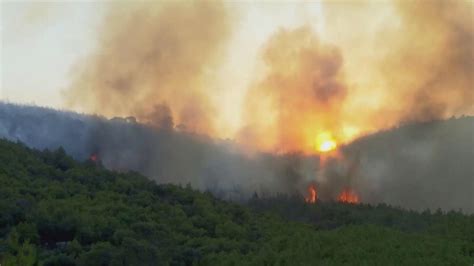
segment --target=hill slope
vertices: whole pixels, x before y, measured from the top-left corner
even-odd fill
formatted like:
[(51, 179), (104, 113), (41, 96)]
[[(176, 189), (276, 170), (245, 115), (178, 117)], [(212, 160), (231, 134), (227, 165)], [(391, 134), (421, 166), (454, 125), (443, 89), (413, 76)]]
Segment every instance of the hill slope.
[[(473, 217), (460, 214), (427, 214), (427, 220), (434, 219), (440, 222), (428, 230), (412, 231), (365, 220), (361, 216), (358, 222), (346, 221), (347, 216), (342, 215), (314, 216), (309, 221), (319, 221), (319, 225), (289, 221), (280, 216), (267, 211), (275, 208), (264, 206), (265, 200), (255, 198), (251, 208), (219, 200), (209, 194), (171, 185), (158, 185), (137, 173), (120, 173), (109, 171), (90, 161), (82, 163), (75, 161), (62, 150), (40, 152), (5, 140), (0, 140), (0, 264), (5, 265), (310, 265), (316, 264), (331, 265), (376, 265), (471, 265), (474, 261)], [(324, 207), (327, 213), (338, 214), (337, 206), (350, 210), (358, 210), (359, 206), (339, 205), (308, 205), (300, 203), (294, 206), (312, 209)], [(329, 219), (340, 222), (330, 227), (320, 225)]]
[(441, 208), (445, 210), (462, 210), (467, 213), (474, 213), (474, 117), (463, 117), (446, 120), (412, 124), (378, 133), (357, 140), (343, 149), (346, 157), (358, 162), (358, 173), (353, 179), (353, 184), (366, 202), (384, 202), (388, 204), (419, 210)]
[(212, 139), (174, 128), (170, 129), (156, 128), (135, 122), (131, 119), (115, 118), (111, 120), (101, 117), (74, 113), (45, 108), (4, 103), (0, 102), (0, 137), (15, 141), (20, 141), (29, 147), (39, 149), (56, 149), (62, 146), (74, 159), (85, 160), (95, 153), (107, 169), (136, 171), (160, 183), (189, 184), (202, 191), (209, 190), (222, 197), (235, 199), (248, 198), (257, 190), (262, 189), (273, 192), (292, 192), (301, 186), (302, 175), (287, 177), (287, 168), (281, 165), (295, 168), (292, 172), (298, 173), (306, 169), (313, 174), (314, 158), (296, 158), (297, 163), (290, 162), (285, 156), (277, 156), (269, 154), (256, 154), (250, 159), (232, 142)]
[[(167, 129), (158, 129), (134, 122), (132, 118), (123, 119), (119, 118), (111, 119), (43, 108), (4, 103), (0, 101), (0, 136), (13, 141), (20, 141), (30, 147), (39, 149), (64, 147), (65, 151), (75, 159), (83, 160), (96, 153), (106, 168), (120, 170), (134, 170), (160, 183), (190, 184), (195, 188), (204, 191), (208, 190), (221, 198), (238, 200), (247, 199), (255, 192), (261, 195), (284, 193), (289, 194), (296, 192), (305, 193), (309, 182), (317, 182), (320, 199), (335, 199), (344, 187), (350, 186), (356, 190), (363, 202), (375, 204), (383, 202), (389, 204), (422, 211), (426, 209), (461, 210), (466, 213), (474, 213), (474, 163), (474, 116), (403, 126), (367, 136), (341, 148), (344, 160), (334, 162), (334, 170), (321, 170), (318, 157), (298, 154), (277, 155), (271, 154), (255, 154), (250, 158), (230, 141), (213, 140), (175, 128)], [(346, 163), (350, 167), (340, 167)]]

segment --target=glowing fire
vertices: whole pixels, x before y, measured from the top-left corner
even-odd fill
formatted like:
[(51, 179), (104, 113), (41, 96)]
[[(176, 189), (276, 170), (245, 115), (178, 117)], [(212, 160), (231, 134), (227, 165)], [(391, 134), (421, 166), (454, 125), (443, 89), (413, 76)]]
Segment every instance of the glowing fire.
[(305, 202), (310, 203), (315, 203), (317, 199), (317, 193), (316, 186), (314, 184), (310, 184), (312, 185), (308, 186), (308, 195), (309, 196), (305, 197)]
[(90, 155), (89, 159), (94, 162), (97, 162), (98, 160), (98, 155), (94, 153)]
[(347, 203), (356, 204), (354, 203), (359, 203), (359, 198), (358, 196), (353, 190), (349, 189), (344, 189), (338, 197), (338, 201), (340, 202)]
[(323, 132), (318, 135), (316, 139), (316, 147), (319, 152), (328, 152), (334, 150), (337, 146), (336, 140), (334, 138), (331, 134), (327, 132)]

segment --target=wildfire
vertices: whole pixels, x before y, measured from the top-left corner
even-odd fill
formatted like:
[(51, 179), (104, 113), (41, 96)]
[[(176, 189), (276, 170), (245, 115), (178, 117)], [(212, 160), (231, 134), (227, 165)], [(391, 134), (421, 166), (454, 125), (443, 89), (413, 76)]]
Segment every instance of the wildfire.
[(338, 197), (338, 201), (340, 202), (347, 203), (356, 204), (354, 203), (359, 203), (359, 198), (358, 196), (353, 190), (349, 189), (344, 189)]
[(336, 140), (334, 138), (331, 134), (327, 132), (323, 132), (318, 135), (316, 139), (316, 147), (319, 152), (328, 152), (334, 150), (337, 146)]
[(305, 197), (305, 202), (310, 203), (315, 203), (317, 199), (317, 193), (316, 186), (314, 184), (310, 184), (312, 185), (308, 186), (308, 195), (309, 196)]
[(94, 162), (97, 162), (98, 160), (98, 155), (95, 153), (94, 153), (90, 155), (89, 159)]

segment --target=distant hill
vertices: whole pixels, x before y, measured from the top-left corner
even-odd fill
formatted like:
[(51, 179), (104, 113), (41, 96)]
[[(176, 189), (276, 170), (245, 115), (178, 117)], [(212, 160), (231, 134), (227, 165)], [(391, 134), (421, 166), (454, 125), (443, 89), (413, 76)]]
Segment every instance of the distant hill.
[[(61, 147), (76, 160), (87, 160), (93, 153), (108, 169), (137, 171), (161, 183), (190, 184), (195, 188), (209, 190), (223, 198), (230, 198), (236, 200), (246, 199), (256, 192), (276, 193), (293, 192), (304, 187), (303, 172), (312, 174), (309, 178), (314, 179), (314, 158), (307, 158), (297, 155), (276, 156), (271, 154), (255, 154), (250, 158), (242, 153), (240, 149), (230, 141), (212, 139), (177, 129), (161, 128), (154, 128), (134, 122), (132, 118), (126, 119), (119, 118), (107, 119), (103, 117), (86, 115), (39, 107), (0, 103), (0, 137), (15, 141), (19, 140), (30, 147), (41, 149), (56, 149)], [(288, 169), (292, 169), (292, 175), (288, 177)]]
[(13, 141), (19, 140), (30, 147), (41, 149), (56, 149), (61, 147), (75, 159), (83, 161), (94, 155), (106, 168), (121, 171), (134, 170), (160, 183), (188, 184), (202, 191), (210, 191), (220, 198), (244, 201), (256, 193), (261, 196), (284, 194), (305, 194), (308, 183), (313, 182), (317, 183), (320, 199), (328, 201), (335, 199), (342, 189), (349, 186), (356, 191), (363, 202), (375, 204), (383, 202), (393, 205), (422, 211), (426, 209), (461, 210), (467, 213), (474, 213), (474, 117), (465, 117), (407, 125), (369, 135), (341, 148), (341, 156), (336, 160), (329, 160), (323, 170), (320, 166), (320, 158), (316, 156), (306, 156), (299, 154), (278, 155), (261, 153), (246, 155), (232, 141), (211, 139), (178, 129), (168, 128), (152, 128), (138, 123), (132, 118), (118, 118), (110, 119), (44, 108), (11, 104), (0, 102), (0, 136)]
[(391, 208), (387, 206), (351, 205), (331, 203), (306, 204), (301, 197), (262, 198), (255, 195), (248, 203), (241, 205), (220, 200), (209, 194), (173, 185), (158, 185), (141, 175), (133, 172), (120, 173), (107, 170), (97, 162), (90, 160), (79, 162), (68, 156), (63, 149), (38, 151), (21, 144), (0, 140), (0, 265), (8, 265), (184, 265), (421, 265), (471, 265), (474, 261), (474, 216), (467, 216), (457, 212), (415, 213)]
[(360, 193), (365, 202), (383, 202), (394, 205), (421, 210), (428, 208), (434, 209), (457, 210), (461, 209), (466, 212), (474, 213), (474, 117), (462, 117), (446, 120), (412, 124), (377, 133), (357, 140), (343, 149), (347, 159), (358, 163), (356, 175), (353, 179), (353, 185)]

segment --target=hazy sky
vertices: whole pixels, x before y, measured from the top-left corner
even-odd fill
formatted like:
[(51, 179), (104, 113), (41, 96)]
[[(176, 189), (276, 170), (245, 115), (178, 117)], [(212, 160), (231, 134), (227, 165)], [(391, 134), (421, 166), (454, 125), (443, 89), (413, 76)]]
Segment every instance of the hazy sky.
[[(63, 108), (62, 92), (70, 85), (71, 74), (78, 62), (91, 52), (96, 44), (98, 30), (108, 4), (100, 1), (63, 1), (59, 2), (21, 1), (1, 1), (1, 68), (0, 99), (12, 102), (24, 103)], [(239, 53), (229, 52), (227, 60), (221, 69), (224, 75), (218, 77), (234, 76), (232, 80), (239, 80), (216, 96), (226, 107), (223, 114), (230, 120), (238, 120), (238, 114), (235, 110), (240, 104), (257, 62), (256, 58), (261, 45), (268, 37), (280, 27), (297, 27), (305, 23), (314, 25), (315, 29), (321, 29), (321, 9), (319, 3), (303, 4), (279, 3), (262, 3), (256, 4), (242, 2), (238, 3), (227, 3), (239, 18), (237, 28), (233, 34), (229, 51), (239, 51)]]
[(1, 98), (12, 102), (31, 103), (47, 106), (61, 107), (61, 91), (68, 86), (68, 75), (75, 63), (83, 57), (94, 46), (95, 32), (103, 10), (103, 5), (98, 2), (53, 2), (1, 1)]

